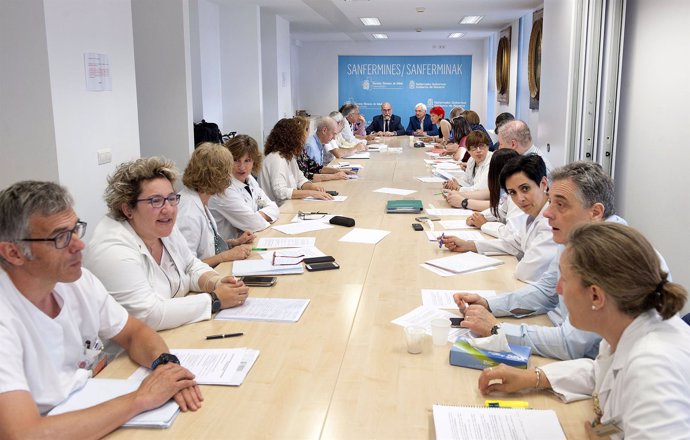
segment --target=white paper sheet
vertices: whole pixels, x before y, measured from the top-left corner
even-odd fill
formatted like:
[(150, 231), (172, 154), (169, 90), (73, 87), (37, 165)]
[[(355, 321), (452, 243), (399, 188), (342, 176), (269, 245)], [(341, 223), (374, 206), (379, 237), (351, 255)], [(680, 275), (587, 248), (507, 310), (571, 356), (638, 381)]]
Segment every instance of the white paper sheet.
[(369, 159), (371, 153), (366, 151), (362, 151), (364, 152), (357, 152), (353, 154), (346, 156), (344, 156), (348, 159)]
[(389, 231), (373, 229), (354, 228), (340, 239), (339, 241), (344, 242), (374, 244), (378, 243), (381, 240), (387, 235), (391, 233)]
[[(421, 267), (441, 276), (446, 277), (458, 275), (457, 273), (450, 272), (434, 266), (424, 263), (419, 264)], [(498, 269), (495, 267), (488, 267), (486, 268), (470, 271), (464, 273), (471, 273), (485, 271), (494, 270)]]
[(327, 202), (342, 202), (346, 200), (347, 200), (348, 196), (340, 195), (336, 195), (338, 196), (333, 196), (333, 200), (324, 199), (320, 199), (312, 197), (307, 197), (302, 200), (308, 201)]
[(434, 241), (438, 242), (441, 235), (458, 237), (464, 240), (478, 241), (482, 241), (487, 239), (477, 230), (447, 230), (443, 231), (425, 231), (430, 241)]
[(474, 211), (468, 209), (452, 208), (447, 208), (443, 209), (438, 208), (434, 209), (427, 209), (427, 215), (448, 216), (468, 216), (473, 215)]
[[(304, 272), (304, 267), (303, 267), (299, 258), (293, 259), (299, 261), (300, 263), (288, 265), (272, 265), (272, 261), (268, 260), (238, 260), (233, 262), (232, 273), (233, 276), (246, 276), (255, 275), (259, 276), (276, 275), (281, 275), (300, 274)], [(284, 262), (289, 263), (293, 261), (286, 259)]]
[(426, 263), (445, 270), (459, 274), (489, 267), (497, 266), (503, 264), (503, 261), (472, 252), (467, 252), (463, 253), (456, 253), (450, 256), (429, 260)]
[(264, 248), (268, 249), (297, 247), (310, 246), (315, 246), (316, 237), (263, 237), (258, 240), (255, 248)]
[(422, 305), (429, 307), (458, 310), (458, 305), (454, 302), (453, 295), (460, 292), (467, 293), (474, 293), (486, 298), (496, 297), (496, 290), (477, 290), (457, 289), (453, 290), (435, 289), (421, 289)]
[[(406, 314), (391, 321), (392, 323), (403, 327), (412, 326), (419, 326), (425, 329), (426, 334), (431, 335), (431, 321), (438, 318), (447, 319), (451, 317), (458, 317), (458, 315), (439, 308), (420, 306)], [(470, 334), (469, 329), (463, 328), (450, 328), (448, 339), (449, 342), (455, 342), (458, 337)]]
[(258, 252), (260, 257), (265, 260), (272, 260), (274, 252), (275, 252), (278, 257), (282, 256), (289, 257), (296, 257), (301, 256), (305, 258), (318, 257), (327, 255), (314, 246), (304, 246), (306, 247), (280, 249), (275, 251), (264, 251)]
[(462, 229), (476, 229), (475, 227), (467, 225), (466, 220), (442, 220), (437, 222), (447, 230)]
[(462, 170), (462, 169), (459, 164), (448, 162), (442, 162), (440, 163), (435, 163), (434, 167), (441, 170), (448, 170), (452, 171), (457, 170)]
[(309, 221), (304, 221), (300, 222), (281, 225), (277, 226), (273, 226), (272, 228), (281, 232), (290, 235), (303, 233), (313, 231), (333, 228), (333, 226), (318, 220), (313, 220)]
[(243, 306), (221, 310), (214, 319), (221, 320), (242, 320), (259, 321), (282, 322), (297, 322), (300, 318), (310, 301), (309, 299), (264, 298), (256, 298), (250, 296), (246, 300)]
[(416, 177), (416, 179), (422, 182), (427, 183), (442, 183), (446, 180), (442, 178), (437, 176), (419, 176), (421, 177)]
[[(298, 213), (291, 220), (291, 222), (301, 222), (318, 221), (324, 223), (329, 223), (331, 219), (336, 215), (333, 214), (325, 214), (324, 216), (317, 219), (315, 218), (310, 220), (310, 219), (305, 220), (300, 218)], [(308, 216), (308, 218), (314, 217), (318, 217), (318, 215), (313, 215), (315, 216)]]
[(414, 190), (401, 189), (395, 188), (383, 187), (373, 191), (373, 192), (391, 194), (404, 196), (412, 194), (418, 191)]

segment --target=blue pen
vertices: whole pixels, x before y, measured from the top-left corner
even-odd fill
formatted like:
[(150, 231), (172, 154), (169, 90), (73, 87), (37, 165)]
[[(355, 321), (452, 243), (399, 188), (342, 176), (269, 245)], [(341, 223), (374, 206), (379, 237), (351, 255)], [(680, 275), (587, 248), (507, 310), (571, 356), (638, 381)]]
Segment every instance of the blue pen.
[(443, 232), (439, 239), (439, 249), (442, 248), (443, 242), (444, 234)]

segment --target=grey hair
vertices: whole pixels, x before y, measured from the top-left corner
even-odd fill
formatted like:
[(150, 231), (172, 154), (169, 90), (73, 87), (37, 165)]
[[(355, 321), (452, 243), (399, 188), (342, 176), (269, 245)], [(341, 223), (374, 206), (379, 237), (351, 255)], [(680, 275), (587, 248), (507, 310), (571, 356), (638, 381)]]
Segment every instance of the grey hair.
[(333, 111), (329, 113), (329, 117), (330, 117), (336, 121), (336, 123), (340, 123), (344, 118), (342, 114), (338, 111)]
[(460, 106), (452, 107), (449, 117), (450, 118), (452, 122), (452, 120), (460, 116), (465, 110), (464, 108)]
[(352, 103), (348, 103), (343, 105), (340, 109), (340, 113), (346, 118), (347, 116), (358, 108), (357, 104)]
[(615, 200), (614, 183), (610, 176), (605, 173), (600, 165), (591, 161), (576, 161), (563, 166), (553, 171), (550, 176), (552, 182), (568, 179), (576, 186), (579, 198), (584, 207), (588, 208), (592, 206), (596, 203), (602, 203), (605, 209), (604, 216), (606, 218), (615, 214)]
[(122, 205), (126, 204), (132, 208), (136, 206), (138, 197), (141, 193), (141, 183), (150, 180), (158, 178), (166, 178), (174, 185), (178, 172), (173, 161), (164, 158), (156, 157), (142, 158), (120, 164), (112, 175), (108, 177), (108, 184), (105, 191), (104, 198), (109, 210), (109, 215), (114, 219), (119, 221), (127, 219), (122, 211)]
[(415, 106), (415, 110), (419, 107), (421, 107), (426, 113), (427, 109), (427, 106), (423, 103), (417, 103)]
[(528, 126), (524, 121), (518, 120), (511, 120), (500, 126), (500, 130), (501, 136), (508, 141), (515, 140), (520, 145), (529, 148), (533, 142), (530, 130)]
[[(22, 181), (14, 184), (0, 192), (0, 242), (13, 242), (18, 243), (24, 255), (28, 259), (32, 258), (30, 247), (27, 243), (18, 240), (29, 237), (31, 233), (29, 222), (30, 217), (35, 214), (46, 216), (66, 211), (73, 206), (73, 199), (65, 188), (53, 182), (29, 181)], [(5, 259), (0, 256), (0, 265), (5, 266), (9, 264)]]
[(324, 128), (330, 128), (331, 124), (335, 123), (336, 124), (337, 124), (334, 119), (329, 116), (324, 116), (326, 117), (319, 117), (316, 121), (316, 130), (319, 131)]

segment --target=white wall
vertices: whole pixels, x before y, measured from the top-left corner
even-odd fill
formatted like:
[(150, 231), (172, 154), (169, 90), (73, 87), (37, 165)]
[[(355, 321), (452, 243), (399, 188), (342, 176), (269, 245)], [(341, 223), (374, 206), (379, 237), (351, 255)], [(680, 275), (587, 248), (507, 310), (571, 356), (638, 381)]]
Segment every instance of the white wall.
[(223, 125), (222, 90), (220, 36), (220, 10), (218, 4), (205, 0), (198, 0), (198, 7), (199, 47), (191, 47), (192, 53), (198, 52), (200, 65), (199, 69), (201, 77), (201, 96), (202, 110), (200, 115), (195, 110), (194, 119), (197, 122), (203, 119), (209, 122), (217, 123), (223, 133), (228, 132)]
[[(131, 11), (129, 2), (110, 0), (101, 1), (96, 4), (90, 0), (74, 0), (67, 2), (59, 0), (45, 0), (45, 20), (48, 40), (48, 56), (50, 63), (50, 77), (53, 103), (57, 158), (60, 182), (68, 188), (74, 197), (80, 217), (94, 226), (106, 212), (103, 196), (107, 175), (112, 172), (116, 164), (139, 156), (138, 128)], [(83, 55), (86, 51), (107, 54), (110, 62), (112, 81), (112, 91), (93, 92), (85, 90), (85, 80)], [(112, 150), (112, 163), (98, 165), (97, 150), (106, 148)]]
[(574, 72), (573, 61), (574, 54), (572, 50), (576, 10), (581, 7), (580, 0), (545, 0), (542, 41), (542, 68), (540, 102), (537, 136), (535, 142), (547, 155), (550, 162), (556, 167), (565, 164), (568, 152), (566, 148), (568, 134), (572, 128), (569, 120), (572, 106), (571, 93)]
[[(441, 42), (425, 41), (422, 45), (403, 41), (353, 42), (333, 42), (327, 43), (305, 42), (297, 49), (299, 69), (298, 83), (300, 100), (297, 108), (307, 110), (311, 115), (327, 114), (341, 106), (338, 100), (338, 55), (472, 55), (472, 72), (471, 101), (472, 107), (479, 115), (482, 121), (486, 120), (487, 63), (484, 44), (481, 40), (453, 41), (446, 40)], [(414, 109), (393, 109), (404, 120), (414, 114)], [(445, 45), (444, 49), (435, 48), (431, 46)]]
[(220, 6), (221, 26), (220, 32), (221, 50), (221, 74), (223, 87), (222, 92), (223, 126), (225, 131), (237, 131), (254, 137), (261, 147), (263, 143), (263, 120), (260, 19), (260, 7), (253, 5), (237, 4), (232, 6)]
[[(628, 0), (625, 26), (624, 51), (621, 80), (617, 146), (615, 162), (616, 188), (619, 211), (631, 224), (645, 234), (666, 259), (675, 280), (690, 289), (690, 235), (687, 231), (690, 220), (690, 196), (688, 192), (687, 168), (690, 163), (690, 149), (685, 142), (689, 122), (687, 106), (690, 101), (690, 87), (687, 82), (690, 62), (683, 48), (690, 47), (690, 34), (686, 30), (690, 16), (690, 3), (684, 0), (662, 0), (651, 2), (640, 0)], [(662, 64), (663, 59), (671, 64)]]
[(291, 79), (291, 51), (289, 22), (283, 18), (261, 10), (261, 42), (263, 97), (263, 107), (264, 127), (267, 134), (279, 119), (294, 115), (290, 83)]
[[(277, 88), (278, 98), (278, 118), (289, 117), (294, 114), (294, 108), (292, 100), (291, 86), (292, 80), (291, 72), (292, 56), (292, 48), (290, 36), (290, 22), (277, 15), (276, 20), (277, 50), (277, 76), (278, 84)], [(267, 126), (268, 129), (273, 126)]]
[(0, 153), (2, 157), (0, 161), (0, 189), (17, 181), (29, 179), (58, 180), (57, 152), (55, 148), (55, 135), (53, 121), (53, 113), (43, 0), (26, 0), (0, 3), (0, 70)]
[(149, 0), (132, 2), (132, 16), (136, 65), (136, 76), (141, 152), (142, 156), (162, 155), (175, 161), (179, 169), (183, 170), (193, 149), (193, 129), (190, 40), (189, 11), (189, 4), (187, 0)]

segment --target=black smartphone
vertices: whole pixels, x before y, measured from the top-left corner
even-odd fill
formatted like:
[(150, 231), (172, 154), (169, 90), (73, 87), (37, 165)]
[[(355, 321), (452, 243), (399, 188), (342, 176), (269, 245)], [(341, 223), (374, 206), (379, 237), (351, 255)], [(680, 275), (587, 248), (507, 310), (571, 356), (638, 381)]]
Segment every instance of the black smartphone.
[(335, 261), (334, 257), (330, 256), (322, 256), (320, 257), (314, 257), (306, 258), (302, 261), (306, 264), (322, 263), (327, 262), (331, 262)]
[(269, 287), (275, 285), (277, 281), (277, 277), (261, 276), (246, 276), (241, 279), (247, 286), (260, 287)]
[(461, 324), (464, 319), (465, 318), (457, 317), (450, 317), (451, 327), (454, 328), (460, 328), (461, 326)]
[(328, 270), (339, 269), (339, 265), (335, 262), (324, 262), (322, 263), (305, 264), (306, 269), (309, 271), (319, 271)]
[(412, 223), (412, 228), (416, 231), (423, 231), (423, 226), (419, 223)]
[(332, 196), (337, 196), (338, 194), (338, 192), (333, 190), (328, 190), (330, 191), (326, 191), (326, 193), (331, 195)]

